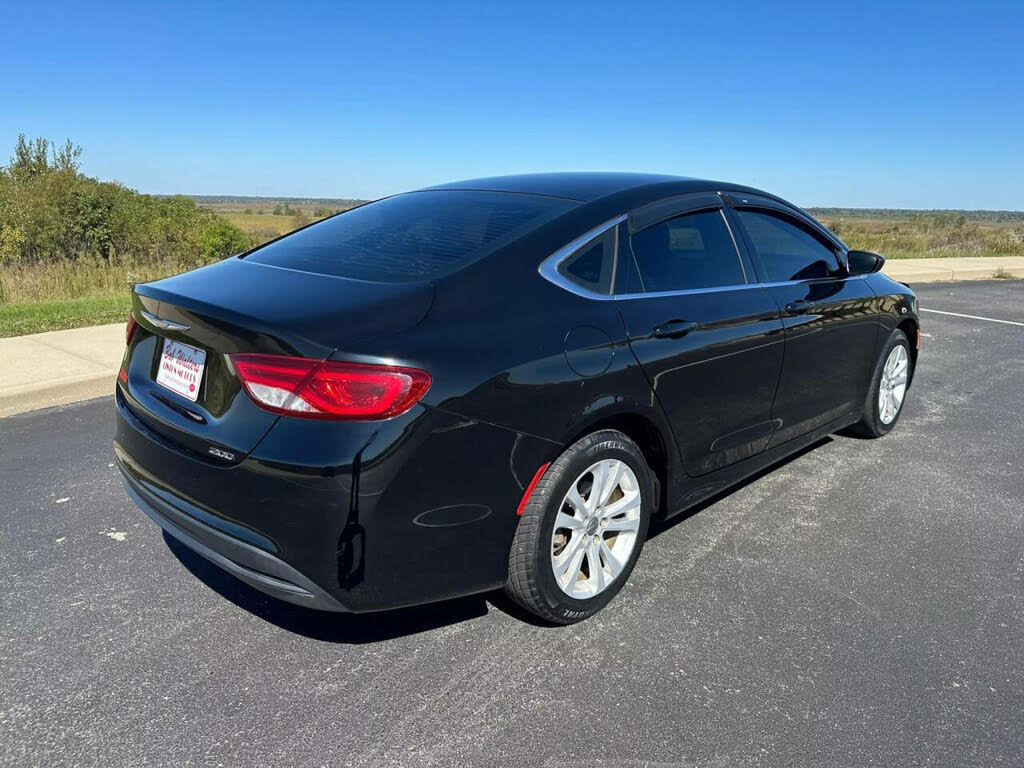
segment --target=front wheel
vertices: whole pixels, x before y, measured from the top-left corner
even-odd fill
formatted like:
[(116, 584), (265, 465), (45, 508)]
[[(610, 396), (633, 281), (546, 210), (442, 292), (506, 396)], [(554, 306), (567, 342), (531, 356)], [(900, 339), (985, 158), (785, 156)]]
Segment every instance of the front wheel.
[(885, 435), (894, 427), (903, 407), (912, 371), (909, 343), (903, 331), (896, 329), (891, 335), (878, 360), (864, 406), (861, 421), (854, 425), (853, 430), (862, 435), (876, 438)]
[(534, 489), (526, 505), (510, 551), (509, 574), (504, 590), (514, 601), (543, 620), (559, 624), (575, 623), (591, 616), (607, 605), (622, 587), (636, 563), (646, 537), (653, 499), (650, 471), (639, 448), (623, 432), (604, 430), (590, 434), (570, 446), (547, 470)]

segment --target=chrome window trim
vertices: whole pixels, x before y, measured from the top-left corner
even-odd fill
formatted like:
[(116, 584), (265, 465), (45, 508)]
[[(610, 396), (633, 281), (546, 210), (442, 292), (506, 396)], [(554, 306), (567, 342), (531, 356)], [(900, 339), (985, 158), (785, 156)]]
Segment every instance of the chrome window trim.
[[(591, 291), (563, 276), (558, 270), (558, 266), (566, 259), (612, 228), (617, 226), (626, 219), (626, 213), (601, 224), (580, 236), (556, 251), (542, 262), (538, 268), (539, 273), (550, 282), (572, 293), (588, 299), (601, 300), (610, 300), (614, 298), (613, 293), (603, 294)], [(613, 286), (615, 277), (613, 273)]]
[(746, 283), (742, 284), (738, 284), (701, 288), (687, 289), (683, 289), (672, 291), (666, 291), (643, 293), (616, 294), (612, 297), (619, 300), (630, 300), (648, 298), (660, 298), (674, 296), (680, 296), (711, 293), (740, 290), (765, 287), (759, 283)]
[(864, 280), (868, 275), (858, 275), (845, 277), (838, 276), (822, 278), (813, 278), (802, 280), (779, 281), (766, 283), (758, 282), (701, 288), (659, 292), (641, 293), (617, 294), (610, 298), (616, 299), (627, 300), (649, 298), (654, 298), (733, 291), (755, 288), (768, 288), (827, 281), (839, 279), (848, 280)]
[[(626, 213), (605, 222), (578, 237), (552, 254), (542, 262), (538, 268), (539, 273), (551, 283), (583, 298), (602, 301), (615, 300), (629, 300), (713, 293), (758, 288), (768, 288), (840, 279), (848, 280), (866, 279), (868, 275), (840, 276), (769, 282), (750, 282), (738, 284), (670, 291), (614, 294), (602, 294), (590, 291), (566, 278), (557, 270), (560, 263), (601, 235), (626, 220)], [(724, 211), (721, 211), (735, 248), (737, 243)], [(745, 278), (747, 277), (744, 263), (737, 246), (736, 250)], [(616, 241), (616, 263), (618, 245)]]
[(758, 284), (767, 287), (775, 287), (802, 284), (821, 282), (836, 280), (860, 280), (864, 279), (869, 275), (849, 275), (847, 276), (837, 275), (827, 277), (809, 278), (800, 280), (778, 281), (762, 283)]

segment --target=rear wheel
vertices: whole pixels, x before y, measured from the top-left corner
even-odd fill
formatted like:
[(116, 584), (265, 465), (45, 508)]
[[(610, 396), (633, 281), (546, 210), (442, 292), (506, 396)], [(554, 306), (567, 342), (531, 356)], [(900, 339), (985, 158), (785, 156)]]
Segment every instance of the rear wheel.
[(569, 447), (547, 470), (527, 501), (510, 553), (509, 576), (504, 590), (514, 601), (537, 616), (552, 623), (569, 624), (588, 618), (605, 606), (623, 586), (639, 556), (647, 532), (652, 502), (652, 486), (649, 469), (638, 447), (625, 435), (615, 430), (603, 430), (587, 436)]
[(859, 434), (870, 437), (880, 437), (888, 433), (894, 427), (903, 407), (912, 371), (909, 343), (903, 331), (897, 329), (891, 335), (878, 360), (864, 406), (861, 420), (852, 429)]

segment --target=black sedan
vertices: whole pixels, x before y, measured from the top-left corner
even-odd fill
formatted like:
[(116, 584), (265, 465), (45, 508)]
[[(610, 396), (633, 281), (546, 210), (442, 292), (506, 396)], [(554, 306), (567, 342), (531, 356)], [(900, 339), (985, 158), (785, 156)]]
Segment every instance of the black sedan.
[(571, 623), (595, 614), (615, 596), (638, 560), (652, 516), (671, 516), (834, 431), (849, 428), (877, 438), (895, 426), (913, 373), (920, 339), (916, 298), (908, 288), (881, 274), (882, 256), (851, 250), (812, 217), (773, 195), (736, 184), (638, 174), (553, 174), (480, 179), (397, 195), (336, 215), (231, 259), (136, 288), (116, 395), (115, 453), (131, 497), (169, 534), (255, 588), (290, 602), (328, 611), (373, 611), (502, 588), (517, 602), (548, 622)]

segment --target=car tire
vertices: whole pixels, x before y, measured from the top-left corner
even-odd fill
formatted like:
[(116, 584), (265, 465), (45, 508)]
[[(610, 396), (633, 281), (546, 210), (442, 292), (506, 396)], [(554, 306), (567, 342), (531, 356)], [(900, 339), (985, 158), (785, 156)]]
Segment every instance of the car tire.
[(547, 469), (533, 489), (524, 508), (509, 555), (509, 572), (504, 591), (513, 601), (545, 622), (564, 625), (579, 622), (594, 615), (612, 600), (626, 582), (643, 548), (653, 507), (653, 486), (650, 470), (638, 446), (623, 433), (613, 430), (600, 430), (580, 439), (563, 452)]
[[(913, 371), (913, 362), (907, 337), (902, 330), (896, 329), (892, 333), (877, 361), (863, 408), (861, 420), (851, 427), (851, 431), (864, 437), (877, 438), (888, 434), (894, 427), (902, 410)], [(893, 399), (887, 400), (885, 392)]]

